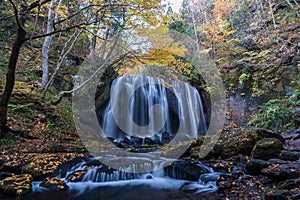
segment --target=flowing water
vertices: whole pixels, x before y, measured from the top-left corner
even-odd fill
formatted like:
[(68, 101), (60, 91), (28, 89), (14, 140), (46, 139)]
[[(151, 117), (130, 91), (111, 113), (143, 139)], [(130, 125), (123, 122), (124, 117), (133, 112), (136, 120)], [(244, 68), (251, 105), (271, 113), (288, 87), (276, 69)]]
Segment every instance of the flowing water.
[[(213, 169), (203, 164), (188, 163), (188, 161), (179, 160), (175, 162), (168, 167), (151, 172), (143, 173), (130, 173), (119, 170), (112, 169), (104, 165), (96, 158), (84, 160), (75, 165), (70, 169), (64, 172), (60, 171), (57, 175), (57, 177), (66, 182), (69, 188), (68, 190), (64, 191), (49, 190), (40, 186), (40, 182), (33, 182), (33, 193), (24, 197), (28, 199), (51, 199), (59, 197), (61, 199), (147, 199), (202, 199), (217, 198), (217, 195), (213, 193), (217, 190), (216, 181), (220, 173), (212, 171)], [(196, 181), (191, 179), (195, 179), (195, 174), (184, 169), (188, 165), (193, 165), (193, 172), (200, 174)], [(84, 172), (79, 175), (76, 180), (71, 178), (78, 172)], [(148, 164), (142, 165), (141, 163), (141, 167), (148, 168)]]
[(126, 75), (115, 79), (112, 84), (111, 91), (110, 100), (100, 120), (103, 128), (103, 132), (107, 137), (112, 138), (116, 141), (123, 141), (125, 138), (132, 141), (132, 136), (143, 139), (147, 138), (159, 143), (167, 143), (177, 134), (185, 134), (190, 138), (196, 138), (200, 135), (205, 135), (207, 131), (201, 98), (196, 88), (192, 87), (187, 83), (179, 81), (166, 81), (160, 78), (155, 78), (142, 75), (132, 76), (134, 75)]

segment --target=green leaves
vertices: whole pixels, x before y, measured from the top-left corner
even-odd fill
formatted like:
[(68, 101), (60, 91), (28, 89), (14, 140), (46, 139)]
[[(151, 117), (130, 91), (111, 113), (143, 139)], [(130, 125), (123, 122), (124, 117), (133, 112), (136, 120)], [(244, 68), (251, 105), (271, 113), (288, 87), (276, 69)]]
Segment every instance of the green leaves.
[(255, 115), (252, 119), (248, 124), (249, 125), (253, 125), (257, 127), (265, 128), (269, 129), (283, 133), (292, 131), (296, 129), (297, 127), (296, 115), (295, 114), (296, 107), (300, 105), (300, 101), (298, 100), (300, 96), (300, 92), (295, 93), (289, 97), (284, 99), (274, 99), (269, 101), (263, 105), (261, 107), (261, 112)]

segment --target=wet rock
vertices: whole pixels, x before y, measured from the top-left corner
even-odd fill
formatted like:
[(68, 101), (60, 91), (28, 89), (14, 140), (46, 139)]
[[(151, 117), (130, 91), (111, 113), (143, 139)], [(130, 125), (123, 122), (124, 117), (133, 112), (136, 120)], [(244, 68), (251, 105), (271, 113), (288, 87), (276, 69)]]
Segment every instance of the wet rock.
[(268, 193), (264, 196), (264, 200), (288, 200), (288, 197), (286, 197), (290, 194), (286, 191), (282, 190), (277, 190), (277, 191), (269, 193)]
[(125, 137), (123, 142), (126, 144), (123, 146), (130, 145), (134, 145), (134, 141), (130, 140), (132, 139), (130, 138)]
[(266, 161), (262, 160), (254, 159), (256, 160), (252, 160), (247, 163), (245, 167), (247, 173), (253, 175), (258, 175), (262, 174), (261, 170), (269, 166), (270, 163)]
[(144, 140), (144, 144), (151, 145), (155, 145), (156, 144), (155, 141), (150, 138), (146, 137)]
[(170, 136), (171, 135), (167, 132), (163, 132), (162, 135), (161, 142), (164, 144), (169, 143), (171, 139)]
[(293, 132), (282, 135), (282, 137), (286, 140), (291, 140), (300, 139), (300, 129), (298, 129), (294, 131)]
[(51, 190), (64, 190), (68, 189), (68, 187), (64, 181), (54, 177), (52, 178), (47, 178), (39, 185), (42, 187), (47, 188)]
[(274, 158), (274, 159), (267, 160), (271, 163), (274, 164), (287, 164), (290, 162), (283, 160)]
[(197, 181), (199, 180), (200, 175), (205, 173), (209, 173), (209, 169), (206, 166), (188, 161), (183, 160), (179, 160), (174, 162), (173, 161), (172, 165), (166, 167), (165, 170), (166, 175), (172, 178), (184, 180)]
[(300, 151), (300, 129), (298, 129), (290, 133), (283, 135), (284, 139), (286, 140), (285, 149), (286, 149), (290, 151)]
[(202, 182), (206, 183), (212, 181), (217, 181), (219, 177), (221, 174), (224, 175), (221, 173), (210, 173), (206, 174), (202, 174), (199, 179), (200, 184)]
[(269, 166), (269, 167), (262, 170), (262, 173), (267, 176), (273, 179), (278, 180), (285, 180), (289, 179), (298, 178), (300, 174), (300, 163), (298, 162), (291, 162), (293, 163), (285, 164), (274, 164)]
[(143, 139), (138, 137), (132, 136), (131, 135), (130, 139), (132, 143), (133, 141), (134, 145), (139, 146), (141, 146), (143, 142)]
[(299, 200), (300, 198), (300, 192), (299, 192), (295, 194), (293, 194), (291, 195), (291, 199), (294, 200)]
[(227, 175), (223, 174), (224, 175), (220, 175), (217, 181), (217, 185), (219, 190), (222, 191), (228, 189), (232, 187), (233, 177), (231, 175)]
[(0, 167), (0, 171), (5, 172), (13, 173), (17, 174), (20, 174), (22, 172), (22, 168), (24, 165), (23, 163), (17, 164), (12, 164), (8, 162), (9, 163), (5, 163)]
[(3, 193), (15, 196), (23, 195), (31, 191), (31, 186), (32, 176), (29, 174), (24, 174), (22, 175), (14, 175), (7, 177), (0, 181), (0, 187), (3, 192)]
[(180, 189), (184, 192), (189, 193), (195, 193), (198, 189), (198, 187), (194, 184), (187, 184), (185, 185)]
[(246, 174), (241, 170), (236, 170), (231, 173), (234, 179), (237, 179), (244, 176)]
[(281, 141), (275, 138), (266, 138), (257, 142), (252, 151), (252, 154), (253, 158), (268, 160), (267, 159), (275, 158), (279, 157), (280, 152), (283, 148), (283, 145)]
[(56, 176), (65, 177), (68, 171), (73, 167), (79, 163), (80, 163), (84, 160), (83, 159), (82, 157), (78, 157), (76, 158), (75, 158), (69, 161), (64, 162), (63, 164), (56, 169), (54, 170), (53, 174)]
[(74, 182), (79, 182), (83, 180), (84, 176), (87, 172), (86, 168), (85, 170), (79, 170), (72, 173), (66, 178), (67, 181)]
[(153, 137), (153, 139), (156, 145), (157, 144), (161, 144), (160, 138), (156, 133)]
[(22, 173), (24, 173), (32, 175), (33, 180), (37, 181), (41, 181), (47, 177), (51, 175), (52, 175), (52, 171), (47, 171), (42, 169), (42, 167), (38, 166), (24, 165), (26, 166), (22, 167)]
[(99, 166), (103, 164), (101, 163), (100, 160), (93, 158), (89, 158), (91, 159), (87, 159), (85, 165), (86, 166)]
[(146, 179), (153, 179), (152, 175), (148, 175), (147, 174)]
[(290, 151), (283, 150), (283, 152), (282, 150), (279, 156), (279, 158), (284, 160), (295, 161), (300, 159), (300, 152)]
[(13, 176), (13, 174), (12, 173), (4, 172), (0, 172), (0, 180), (5, 179), (5, 178)]
[(292, 151), (300, 151), (300, 139), (295, 139), (297, 140), (287, 140), (286, 143), (285, 148)]
[(298, 179), (290, 179), (283, 182), (279, 183), (277, 188), (283, 190), (283, 189), (287, 189), (289, 190), (295, 188), (300, 188), (300, 178), (296, 178)]

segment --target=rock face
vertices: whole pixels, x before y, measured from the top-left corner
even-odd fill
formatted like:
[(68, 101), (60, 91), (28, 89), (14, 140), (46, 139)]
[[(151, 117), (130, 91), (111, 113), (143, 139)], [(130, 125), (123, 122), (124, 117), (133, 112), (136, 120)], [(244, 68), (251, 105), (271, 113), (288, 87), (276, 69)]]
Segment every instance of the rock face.
[(278, 158), (282, 149), (283, 149), (283, 146), (281, 141), (275, 138), (266, 138), (257, 142), (252, 151), (252, 154), (253, 158), (266, 160), (269, 159), (274, 158)]

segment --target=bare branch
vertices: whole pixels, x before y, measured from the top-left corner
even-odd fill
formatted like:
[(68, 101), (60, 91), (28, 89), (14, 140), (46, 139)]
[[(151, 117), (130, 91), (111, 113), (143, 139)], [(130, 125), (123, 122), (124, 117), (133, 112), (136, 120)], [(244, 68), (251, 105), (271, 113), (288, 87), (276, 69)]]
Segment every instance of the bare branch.
[(18, 17), (19, 13), (18, 9), (12, 0), (9, 0), (9, 1), (13, 7), (14, 11), (14, 14), (18, 27), (24, 30), (25, 30), (21, 24)]
[[(98, 73), (103, 67), (108, 66), (112, 66), (116, 61), (119, 62), (119, 60), (117, 59), (112, 63), (111, 63), (108, 65), (111, 56), (113, 51), (117, 44), (118, 38), (118, 36), (114, 41), (114, 42), (107, 55), (105, 60), (103, 64), (101, 63), (100, 67), (85, 81), (79, 86), (70, 91), (65, 91), (61, 92), (61, 95), (68, 94), (70, 94), (79, 90), (80, 89), (92, 80)], [(126, 54), (127, 56), (127, 53)]]
[(40, 12), (40, 7), (42, 6), (38, 5), (38, 10), (36, 16), (34, 25), (34, 29), (31, 35), (30, 40), (30, 47), (32, 51), (33, 49), (32, 39), (36, 31), (36, 30), (38, 19)]
[(39, 2), (41, 1), (38, 0), (30, 4), (27, 10), (27, 13), (33, 9), (39, 6), (41, 6), (51, 1), (52, 0), (45, 0), (40, 3)]
[[(44, 98), (49, 88), (52, 84), (55, 78), (58, 73), (59, 70), (63, 63), (63, 62), (67, 56), (73, 48), (79, 36), (82, 34), (83, 30), (82, 30), (77, 33), (77, 29), (65, 44), (64, 48), (63, 49), (57, 65), (55, 70), (45, 88), (42, 95), (43, 97)], [(65, 53), (65, 48), (66, 50), (68, 44), (72, 41), (73, 38), (73, 42), (72, 43), (66, 52)]]

